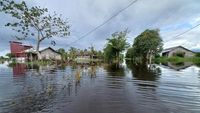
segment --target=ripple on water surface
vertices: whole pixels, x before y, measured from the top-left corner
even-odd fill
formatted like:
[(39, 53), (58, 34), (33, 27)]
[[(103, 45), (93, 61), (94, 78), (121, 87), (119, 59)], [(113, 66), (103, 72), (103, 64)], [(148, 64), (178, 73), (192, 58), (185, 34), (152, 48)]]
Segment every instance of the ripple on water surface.
[(128, 66), (116, 65), (101, 65), (93, 66), (87, 65), (67, 66), (63, 67), (55, 66), (28, 66), (24, 64), (18, 64), (17, 67), (9, 67), (3, 64), (0, 64), (0, 113), (50, 113), (95, 113), (153, 113), (200, 113), (200, 70), (197, 66), (192, 66), (178, 71), (171, 68), (167, 68), (166, 66), (161, 66), (155, 65), (151, 67), (126, 64)]

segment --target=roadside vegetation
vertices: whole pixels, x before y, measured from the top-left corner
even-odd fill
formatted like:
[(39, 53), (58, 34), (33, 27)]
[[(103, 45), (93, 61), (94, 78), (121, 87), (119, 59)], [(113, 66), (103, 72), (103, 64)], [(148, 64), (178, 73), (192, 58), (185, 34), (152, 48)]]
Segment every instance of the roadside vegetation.
[(158, 29), (154, 30), (151, 30), (147, 29), (138, 36), (135, 39), (133, 43), (132, 47), (129, 48), (126, 54), (126, 58), (127, 60), (131, 60), (136, 63), (141, 63), (145, 64), (147, 63), (151, 64), (152, 63), (152, 59), (156, 56), (162, 51), (163, 47), (163, 43), (161, 38), (159, 34), (159, 30)]

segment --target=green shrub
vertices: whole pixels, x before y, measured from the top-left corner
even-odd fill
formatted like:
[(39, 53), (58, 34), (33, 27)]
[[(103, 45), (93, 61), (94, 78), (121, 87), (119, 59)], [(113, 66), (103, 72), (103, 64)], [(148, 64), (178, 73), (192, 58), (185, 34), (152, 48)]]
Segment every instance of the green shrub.
[(177, 52), (172, 56), (177, 57), (184, 57), (185, 56), (185, 52)]
[(200, 51), (198, 54), (197, 52), (195, 56), (197, 57), (200, 57)]

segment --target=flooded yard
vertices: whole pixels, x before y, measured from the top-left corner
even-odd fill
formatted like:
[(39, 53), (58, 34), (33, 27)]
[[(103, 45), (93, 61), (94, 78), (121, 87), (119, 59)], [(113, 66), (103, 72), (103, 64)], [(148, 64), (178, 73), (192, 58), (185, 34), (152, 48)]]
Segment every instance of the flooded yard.
[(134, 65), (130, 63), (109, 65), (107, 64), (98, 64), (94, 65), (82, 64), (59, 66), (55, 66), (51, 65), (47, 66), (29, 65), (22, 64), (10, 65), (6, 63), (0, 65), (0, 113), (200, 113), (200, 68), (190, 63), (175, 64), (169, 63), (168, 64), (148, 66)]

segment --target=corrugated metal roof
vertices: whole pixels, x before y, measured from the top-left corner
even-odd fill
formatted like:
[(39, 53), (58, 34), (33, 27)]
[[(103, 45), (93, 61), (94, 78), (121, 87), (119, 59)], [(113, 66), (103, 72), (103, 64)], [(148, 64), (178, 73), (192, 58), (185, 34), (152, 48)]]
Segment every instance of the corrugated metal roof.
[(168, 48), (163, 50), (162, 53), (170, 52), (171, 51), (177, 48), (182, 48), (188, 51), (195, 53), (195, 52), (188, 49), (182, 46), (176, 46), (174, 47)]

